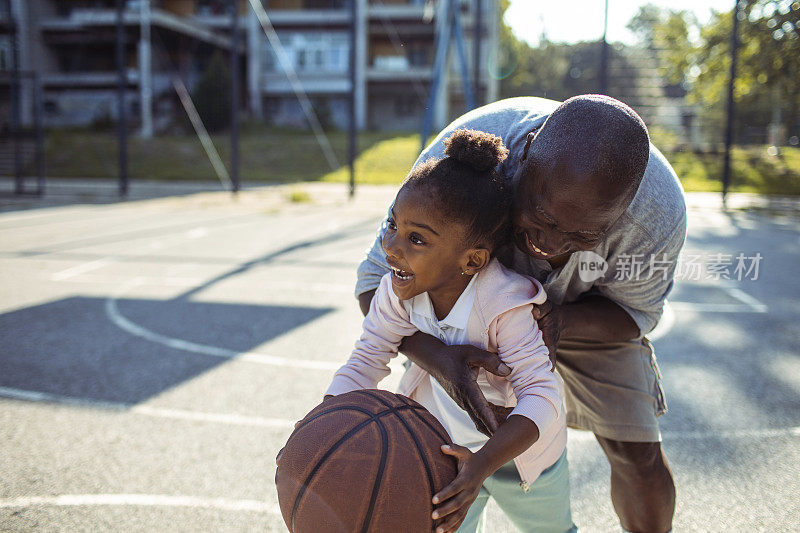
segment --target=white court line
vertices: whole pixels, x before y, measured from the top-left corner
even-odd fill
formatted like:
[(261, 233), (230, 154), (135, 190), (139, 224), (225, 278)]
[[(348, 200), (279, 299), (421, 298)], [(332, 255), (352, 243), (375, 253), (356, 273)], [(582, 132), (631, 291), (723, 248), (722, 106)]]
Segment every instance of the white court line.
[[(710, 430), (698, 431), (674, 431), (662, 432), (662, 439), (672, 441), (695, 440), (724, 439), (743, 439), (741, 438), (753, 439), (779, 437), (800, 437), (800, 426), (795, 427), (754, 429), (748, 429), (721, 431)], [(591, 432), (587, 431), (568, 429), (568, 442), (579, 443), (583, 443), (596, 440), (594, 436)]]
[[(143, 405), (96, 401), (4, 387), (0, 387), (0, 397), (36, 402), (60, 404), (73, 406), (108, 409), (161, 418), (169, 418), (230, 425), (287, 429), (293, 428), (296, 420), (244, 416), (239, 414), (209, 413), (194, 411), (157, 408)], [(688, 440), (758, 438), (783, 437), (800, 437), (800, 426), (783, 428), (747, 429), (723, 431), (708, 430), (700, 431), (671, 431), (661, 433), (664, 440)], [(568, 438), (570, 442), (583, 443), (595, 440), (594, 435), (587, 431), (568, 429)]]
[(727, 284), (722, 287), (729, 295), (738, 300), (751, 307), (754, 312), (763, 313), (767, 313), (767, 306), (752, 296), (743, 291), (737, 287)]
[(716, 313), (767, 313), (766, 305), (761, 308), (756, 308), (751, 305), (741, 304), (726, 304), (704, 303), (682, 302), (673, 302), (669, 303), (675, 311), (715, 312)]
[(283, 419), (247, 416), (236, 413), (211, 413), (196, 411), (160, 408), (151, 406), (116, 402), (97, 401), (33, 391), (24, 390), (6, 387), (0, 387), (0, 397), (42, 403), (49, 403), (80, 407), (95, 408), (132, 413), (151, 417), (184, 420), (240, 426), (276, 428), (280, 429), (293, 428), (296, 421)]
[[(322, 293), (354, 295), (354, 285), (329, 283), (312, 283), (265, 279), (259, 279), (259, 286), (266, 289), (318, 294)], [(150, 286), (179, 287), (183, 288), (200, 286), (207, 282), (207, 278), (180, 276), (139, 276), (140, 284)], [(130, 275), (93, 275), (89, 277), (73, 278), (67, 280), (71, 283), (84, 284), (111, 284), (118, 286), (131, 280)]]
[(37, 403), (44, 403), (76, 407), (91, 408), (123, 412), (158, 418), (176, 419), (230, 425), (254, 427), (264, 427), (284, 429), (294, 427), (296, 420), (247, 416), (236, 413), (209, 413), (205, 412), (162, 408), (119, 402), (111, 402), (86, 399), (6, 387), (0, 387), (0, 397)]
[(237, 500), (218, 498), (205, 498), (199, 497), (153, 494), (81, 494), (77, 495), (33, 496), (0, 499), (0, 508), (15, 508), (37, 506), (133, 506), (156, 507), (179, 507), (222, 510), (227, 511), (264, 513), (280, 515), (280, 509), (276, 503), (258, 500)]
[(207, 235), (207, 231), (206, 228), (202, 226), (191, 230), (186, 233), (186, 237), (190, 239), (194, 239), (201, 238)]
[(106, 257), (78, 265), (61, 271), (56, 273), (51, 276), (51, 281), (63, 281), (78, 275), (99, 269), (113, 262), (111, 258)]
[(122, 286), (117, 293), (106, 300), (105, 309), (107, 317), (118, 327), (135, 336), (182, 351), (209, 356), (275, 366), (329, 371), (338, 369), (342, 364), (313, 360), (280, 357), (256, 352), (240, 352), (219, 347), (190, 342), (183, 339), (171, 337), (153, 332), (128, 320), (118, 310), (117, 301), (120, 296), (132, 288), (141, 284), (141, 278), (135, 278)]

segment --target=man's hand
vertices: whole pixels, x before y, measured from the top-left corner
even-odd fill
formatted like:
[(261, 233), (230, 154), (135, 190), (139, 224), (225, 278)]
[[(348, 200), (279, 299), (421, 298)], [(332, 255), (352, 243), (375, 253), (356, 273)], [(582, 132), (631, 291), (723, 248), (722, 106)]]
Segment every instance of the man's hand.
[(466, 448), (455, 444), (441, 446), (443, 453), (455, 457), (458, 461), (458, 473), (455, 479), (447, 486), (433, 496), (432, 503), (437, 506), (434, 510), (432, 516), (434, 520), (446, 517), (436, 528), (436, 533), (448, 533), (455, 532), (463, 521), (471, 505), (477, 497), (484, 481), (490, 474), (487, 467), (479, 457)]
[(555, 369), (556, 357), (556, 352), (560, 338), (564, 328), (562, 312), (562, 305), (553, 304), (549, 299), (540, 305), (533, 305), (532, 313), (542, 333), (543, 341), (548, 349), (551, 362), (551, 371)]
[(511, 369), (501, 361), (497, 354), (485, 351), (470, 345), (442, 346), (443, 351), (442, 356), (437, 359), (437, 366), (426, 368), (456, 403), (469, 414), (477, 429), (486, 435), (490, 437), (499, 426), (494, 413), (485, 397), (476, 382), (480, 367), (499, 376), (507, 376)]
[(498, 426), (503, 424), (514, 409), (513, 407), (507, 407), (499, 406), (490, 402), (489, 405), (494, 414), (496, 421), (497, 419)]

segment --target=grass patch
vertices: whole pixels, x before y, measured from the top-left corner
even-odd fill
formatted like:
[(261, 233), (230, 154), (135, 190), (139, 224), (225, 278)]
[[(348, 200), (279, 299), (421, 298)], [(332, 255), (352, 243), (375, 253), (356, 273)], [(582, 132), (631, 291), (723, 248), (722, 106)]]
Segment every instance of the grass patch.
[[(240, 134), (240, 178), (245, 182), (345, 181), (349, 179), (349, 169), (347, 165), (347, 134), (343, 132), (329, 132), (328, 138), (339, 163), (339, 168), (332, 170), (314, 136), (308, 132), (247, 127)], [(131, 134), (128, 145), (129, 176), (133, 179), (162, 180), (217, 180), (216, 175), (200, 142), (194, 135), (180, 136), (164, 135), (147, 140)], [(99, 132), (82, 129), (52, 130), (47, 132), (45, 147), (48, 177), (107, 178), (117, 176), (118, 150), (116, 136), (113, 132)], [(356, 162), (358, 181), (364, 183), (400, 183), (416, 159), (419, 144), (418, 135), (389, 132), (365, 132), (359, 135), (358, 144), (361, 155)], [(222, 159), (229, 168), (230, 143), (227, 135), (213, 135), (212, 140)]]
[[(733, 147), (731, 154), (731, 182), (729, 190), (733, 192), (747, 192), (763, 194), (788, 195), (800, 195), (800, 148), (792, 147), (783, 147), (778, 155), (774, 156), (768, 154), (765, 146), (750, 146), (748, 147)], [(722, 190), (723, 153), (696, 153), (689, 151), (678, 151), (664, 154), (672, 165), (687, 191), (701, 191), (718, 192)]]
[[(249, 125), (242, 130), (240, 141), (240, 177), (244, 183), (316, 181), (346, 182), (350, 179), (347, 163), (347, 136), (345, 132), (330, 132), (328, 136), (333, 150), (339, 160), (339, 167), (332, 171), (315, 139), (309, 132), (273, 129)], [(200, 143), (194, 136), (161, 136), (146, 140), (131, 134), (129, 141), (129, 173), (132, 179), (162, 180), (217, 180), (216, 176)], [(46, 137), (47, 175), (55, 177), (108, 178), (117, 176), (117, 151), (116, 136), (111, 132), (80, 130), (50, 130)], [(800, 147), (784, 147), (777, 156), (769, 155), (765, 146), (735, 147), (732, 152), (732, 175), (731, 192), (748, 192), (783, 195), (800, 195)], [(358, 139), (359, 155), (355, 164), (357, 182), (364, 184), (399, 184), (408, 172), (419, 153), (419, 134), (407, 132), (361, 132)], [(687, 191), (721, 191), (723, 155), (719, 153), (703, 153), (682, 150), (665, 153)], [(224, 162), (229, 162), (229, 138), (225, 135), (217, 135), (212, 138)], [(297, 202), (308, 201), (298, 192)]]
[(308, 192), (302, 188), (294, 187), (288, 192), (287, 196), (287, 200), (292, 203), (311, 203), (311, 198)]
[[(420, 138), (419, 134), (402, 134), (395, 137), (381, 140), (361, 150), (355, 164), (356, 179), (361, 183), (378, 184), (398, 184), (403, 181), (419, 154)], [(343, 167), (336, 171), (327, 173), (321, 178), (325, 181), (338, 182), (349, 182), (349, 167)]]

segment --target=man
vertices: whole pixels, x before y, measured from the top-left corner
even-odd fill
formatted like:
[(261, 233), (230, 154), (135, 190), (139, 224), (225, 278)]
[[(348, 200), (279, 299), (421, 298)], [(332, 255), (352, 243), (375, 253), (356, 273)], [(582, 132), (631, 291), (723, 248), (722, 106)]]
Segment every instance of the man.
[[(645, 335), (656, 326), (672, 284), (677, 258), (685, 240), (686, 210), (682, 189), (670, 165), (649, 142), (646, 127), (635, 112), (617, 100), (603, 96), (585, 94), (562, 103), (536, 98), (513, 98), (485, 106), (462, 116), (442, 131), (416, 162), (443, 155), (443, 139), (459, 128), (471, 128), (500, 135), (511, 153), (498, 170), (514, 183), (514, 246), (497, 255), (508, 267), (542, 281), (549, 300), (532, 311), (567, 389), (568, 426), (593, 432), (610, 462), (612, 502), (625, 531), (669, 532), (675, 505), (675, 486), (661, 446), (657, 417), (667, 410), (654, 353)], [(474, 382), (479, 367), (502, 376), (510, 371), (496, 356), (470, 346), (445, 346), (437, 338), (419, 333), (405, 339), (400, 349), (409, 359), (432, 374), (484, 432), (491, 433), (508, 413), (487, 403)], [(359, 269), (356, 293), (365, 314), (381, 276), (388, 271), (378, 238)]]

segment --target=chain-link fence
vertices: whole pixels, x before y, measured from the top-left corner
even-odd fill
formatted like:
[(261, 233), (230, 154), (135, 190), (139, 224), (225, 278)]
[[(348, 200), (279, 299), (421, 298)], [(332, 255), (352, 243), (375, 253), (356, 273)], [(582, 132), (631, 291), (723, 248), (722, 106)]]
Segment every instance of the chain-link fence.
[[(619, 98), (633, 107), (647, 123), (654, 142), (664, 151), (687, 188), (694, 190), (719, 190), (723, 181), (729, 116), (731, 136), (731, 187), (735, 190), (769, 193), (800, 194), (800, 152), (797, 145), (800, 132), (800, 34), (800, 2), (785, 0), (746, 0), (726, 2), (720, 11), (693, 9), (684, 2), (681, 9), (668, 2), (643, 3), (637, 6), (611, 0), (592, 4), (594, 11), (581, 13), (579, 24), (574, 17), (551, 17), (552, 6), (527, 4), (524, 13), (537, 29), (535, 42), (527, 45), (508, 32), (501, 44), (501, 59), (497, 74), (502, 77), (501, 92), (504, 96), (535, 95), (561, 100), (577, 94), (599, 92)], [(732, 87), (733, 107), (729, 103), (731, 60), (736, 55), (735, 82)], [(512, 21), (522, 13), (516, 4), (508, 10)], [(605, 13), (613, 23), (604, 39)], [(734, 17), (737, 26), (734, 46)]]
[[(465, 88), (480, 99), (473, 106), (497, 98), (498, 81), (488, 75), (490, 58), (496, 48), (499, 10), (497, 0), (3, 0), (0, 4), (0, 71), (29, 70), (38, 77), (47, 176), (57, 178), (120, 179), (120, 191), (125, 192), (127, 179), (207, 180), (235, 190), (238, 179), (246, 183), (324, 179), (346, 182), (351, 174), (348, 164), (357, 147), (351, 130), (357, 130), (362, 176), (372, 182), (398, 182), (419, 153), (419, 130), (427, 113), (435, 129), (466, 110)], [(466, 52), (461, 70), (451, 77), (444, 63), (437, 73), (434, 65), (440, 34), (457, 20), (460, 26), (457, 51)], [(31, 101), (14, 101), (15, 112), (32, 115)], [(441, 80), (439, 94), (430, 95), (435, 80)]]
[[(727, 126), (734, 1), (724, 11), (699, 14), (664, 2), (633, 4), (607, 0), (610, 21), (627, 8), (627, 35), (609, 26), (604, 40), (604, 2), (586, 2), (575, 12), (544, 18), (551, 4), (497, 0), (1, 0), (0, 5), (0, 95), (3, 120), (0, 174), (16, 181), (44, 173), (55, 178), (158, 179), (208, 181), (210, 187), (236, 188), (235, 182), (349, 180), (348, 162), (356, 147), (350, 126), (358, 130), (356, 174), (361, 182), (399, 182), (419, 152), (419, 134), (427, 120), (431, 133), (472, 106), (511, 96), (528, 95), (562, 100), (576, 94), (602, 92), (623, 100), (639, 112), (649, 126), (654, 142), (664, 151), (689, 190), (719, 190), (722, 177)], [(738, 59), (734, 98), (732, 190), (800, 194), (798, 143), (799, 1), (741, 0), (738, 4)], [(527, 44), (508, 28), (516, 21), (539, 34)], [(524, 16), (501, 17), (524, 5)], [(35, 150), (40, 136), (42, 158)]]
[(43, 133), (41, 87), (36, 73), (12, 70), (7, 72), (0, 71), (0, 176), (10, 176), (13, 180), (13, 190), (15, 194), (35, 194), (40, 195), (44, 193), (44, 142)]

